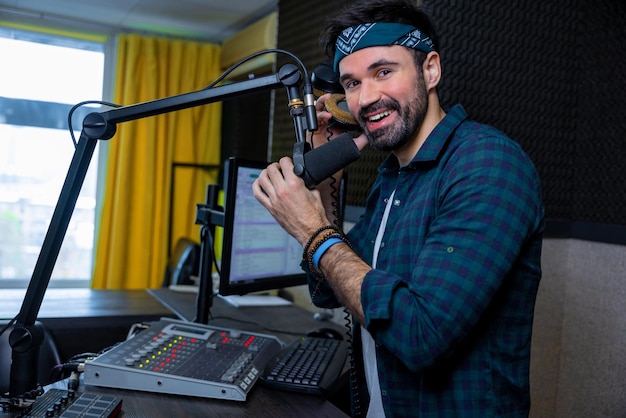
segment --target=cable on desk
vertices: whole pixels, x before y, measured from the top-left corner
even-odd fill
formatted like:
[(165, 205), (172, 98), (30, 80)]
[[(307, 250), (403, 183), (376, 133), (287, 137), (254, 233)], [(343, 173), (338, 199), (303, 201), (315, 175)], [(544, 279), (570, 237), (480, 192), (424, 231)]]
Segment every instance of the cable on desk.
[(217, 316), (210, 319), (217, 320), (227, 320), (245, 324), (252, 325), (273, 333), (280, 333), (282, 334), (299, 336), (306, 334), (302, 332), (289, 331), (273, 328), (264, 325), (258, 322), (238, 319), (226, 316)]

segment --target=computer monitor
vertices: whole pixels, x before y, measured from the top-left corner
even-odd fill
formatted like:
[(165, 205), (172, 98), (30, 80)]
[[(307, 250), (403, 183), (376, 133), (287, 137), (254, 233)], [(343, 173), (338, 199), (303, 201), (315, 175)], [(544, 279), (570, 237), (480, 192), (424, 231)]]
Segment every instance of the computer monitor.
[(253, 195), (252, 184), (268, 163), (232, 157), (226, 161), (224, 169), (224, 218), (220, 273), (219, 294), (225, 296), (272, 290), (305, 284), (307, 279), (300, 265), (302, 258), (302, 247), (295, 239), (285, 232), (268, 211)]

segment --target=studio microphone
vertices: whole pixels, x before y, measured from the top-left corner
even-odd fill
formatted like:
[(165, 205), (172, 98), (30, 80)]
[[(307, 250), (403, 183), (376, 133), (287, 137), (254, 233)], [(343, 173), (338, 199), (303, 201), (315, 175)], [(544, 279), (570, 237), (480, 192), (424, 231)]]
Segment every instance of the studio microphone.
[(303, 89), (304, 97), (305, 112), (305, 116), (307, 124), (308, 131), (312, 132), (317, 131), (318, 127), (317, 120), (317, 113), (315, 105), (315, 97), (313, 93), (313, 89), (310, 80), (307, 78), (305, 78)]
[(312, 189), (324, 180), (355, 161), (360, 157), (360, 152), (353, 139), (349, 133), (343, 133), (322, 146), (316, 148), (309, 151), (304, 154), (304, 168), (302, 173), (298, 174), (304, 181), (306, 186), (310, 189)]

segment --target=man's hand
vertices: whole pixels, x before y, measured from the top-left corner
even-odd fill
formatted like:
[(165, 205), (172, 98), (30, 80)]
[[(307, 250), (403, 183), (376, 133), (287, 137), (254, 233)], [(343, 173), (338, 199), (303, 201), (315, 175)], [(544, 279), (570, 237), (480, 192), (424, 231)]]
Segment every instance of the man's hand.
[[(317, 99), (316, 106), (318, 121), (318, 130), (314, 133), (312, 143), (312, 148), (320, 146), (336, 137), (345, 132), (331, 125), (332, 115), (330, 112), (326, 111), (324, 105), (326, 100), (330, 98), (332, 94), (327, 93)], [(359, 150), (363, 150), (368, 144), (367, 137), (363, 133), (353, 139)]]
[(284, 229), (303, 245), (314, 231), (320, 227), (330, 223), (326, 217), (324, 207), (319, 192), (315, 190), (309, 190), (302, 179), (294, 174), (292, 159), (284, 156), (279, 162), (270, 164), (253, 184), (254, 196), (272, 215)]

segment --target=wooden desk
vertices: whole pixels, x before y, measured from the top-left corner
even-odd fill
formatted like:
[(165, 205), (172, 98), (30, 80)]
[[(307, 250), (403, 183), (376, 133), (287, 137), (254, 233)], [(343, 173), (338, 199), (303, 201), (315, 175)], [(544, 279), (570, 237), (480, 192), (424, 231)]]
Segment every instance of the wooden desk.
[[(321, 418), (325, 417), (332, 418), (348, 417), (341, 410), (322, 397), (315, 395), (301, 394), (268, 389), (259, 385), (255, 386), (244, 402), (215, 399), (199, 398), (165, 394), (86, 386), (81, 383), (77, 391), (81, 392), (110, 395), (122, 399), (122, 411), (120, 417), (157, 418), (187, 417), (191, 418), (220, 417), (237, 417), (306, 418), (310, 417)], [(66, 382), (62, 381), (46, 387), (53, 388), (67, 389)]]
[[(209, 324), (221, 327), (226, 327), (249, 331), (268, 333), (276, 336), (287, 343), (311, 330), (323, 327), (328, 328), (334, 328), (341, 333), (346, 332), (344, 328), (330, 321), (318, 321), (313, 318), (313, 313), (296, 305), (282, 306), (245, 307), (235, 308), (217, 296), (213, 300)], [(196, 295), (191, 293), (176, 292), (163, 288), (158, 289), (149, 289), (148, 292), (158, 300), (180, 319), (190, 321), (196, 316)]]
[[(114, 321), (121, 318), (126, 318), (140, 321), (144, 318), (155, 318), (172, 315), (171, 311), (156, 300), (144, 290), (104, 290), (82, 289), (66, 289), (54, 288), (46, 291), (38, 316), (39, 320), (51, 324), (71, 318), (73, 323), (79, 325), (83, 322), (99, 318), (109, 321)], [(0, 319), (10, 319), (17, 315), (21, 307), (26, 289), (2, 289), (0, 293)]]
[[(320, 396), (299, 394), (269, 389), (257, 383), (248, 395), (248, 400), (242, 404), (231, 401), (215, 400), (194, 400), (194, 409), (187, 412), (191, 417), (200, 416), (222, 416), (287, 417), (344, 417), (348, 416), (333, 404)], [(249, 331), (266, 333), (275, 335), (287, 344), (311, 330), (322, 327), (334, 328), (343, 333), (346, 329), (331, 322), (321, 322), (313, 318), (313, 313), (297, 306), (233, 307), (218, 297), (212, 303), (210, 325)], [(175, 292), (168, 289), (153, 289), (147, 291), (167, 306), (181, 319), (190, 321), (195, 315), (195, 294)], [(343, 375), (338, 381), (338, 391), (332, 397), (334, 402), (346, 406), (350, 404), (347, 391), (348, 369), (346, 364)], [(190, 398), (169, 396), (177, 406), (181, 401), (185, 406)], [(140, 396), (157, 397), (164, 395), (143, 394)], [(153, 416), (179, 416), (166, 414)], [(124, 398), (122, 391), (118, 393)]]
[[(74, 355), (86, 352), (96, 352), (125, 339), (131, 325), (140, 322), (157, 320), (162, 317), (173, 317), (172, 312), (144, 290), (103, 290), (81, 289), (62, 289), (54, 288), (46, 291), (37, 319), (46, 326), (54, 336), (62, 358), (66, 360)], [(19, 313), (26, 289), (3, 289), (0, 293), (0, 319), (11, 319)]]
[[(168, 289), (129, 291), (100, 291), (84, 289), (48, 289), (38, 319), (55, 332), (75, 332), (74, 339), (82, 344), (80, 350), (72, 354), (88, 351), (97, 351), (110, 345), (101, 346), (94, 350), (85, 350), (85, 326), (90, 327), (96, 333), (106, 333), (107, 324), (125, 325), (124, 330), (128, 331), (130, 324), (174, 316), (188, 320), (195, 315), (195, 294), (173, 292)], [(269, 389), (257, 383), (250, 392), (245, 402), (200, 398), (80, 385), (79, 391), (117, 396), (123, 400), (122, 417), (248, 417), (347, 417), (341, 410), (322, 396), (293, 393)], [(211, 311), (213, 318), (208, 323), (217, 326), (274, 334), (287, 343), (310, 330), (321, 327), (334, 327), (342, 331), (340, 326), (314, 320), (311, 312), (295, 306), (234, 308), (217, 297)], [(19, 312), (24, 291), (10, 290), (0, 292), (0, 317), (11, 318)], [(67, 382), (61, 381), (47, 387), (66, 389)], [(115, 342), (124, 341), (125, 334), (118, 337)]]

